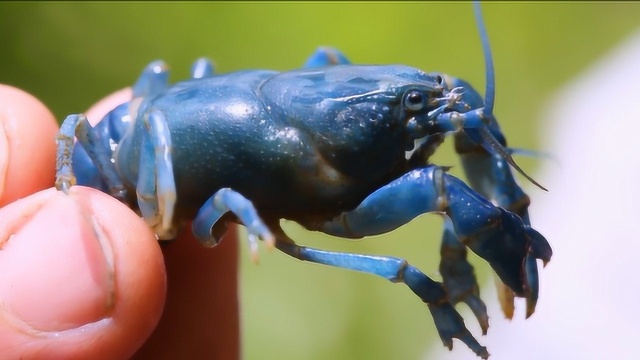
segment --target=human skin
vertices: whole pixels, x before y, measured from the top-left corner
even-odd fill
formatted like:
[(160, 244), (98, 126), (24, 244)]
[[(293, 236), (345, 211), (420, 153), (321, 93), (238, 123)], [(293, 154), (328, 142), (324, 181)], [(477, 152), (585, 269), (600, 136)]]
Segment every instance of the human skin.
[[(240, 354), (237, 284), (237, 235), (233, 227), (216, 249), (204, 249), (186, 230), (170, 244), (159, 245), (150, 229), (132, 210), (108, 195), (87, 187), (73, 186), (68, 195), (54, 189), (56, 121), (50, 111), (37, 99), (21, 90), (0, 84), (0, 179), (0, 281), (0, 359), (59, 358), (69, 359), (168, 358), (193, 358), (238, 359)], [(102, 100), (86, 113), (91, 121), (99, 120), (110, 109), (130, 98), (130, 89), (123, 89)]]

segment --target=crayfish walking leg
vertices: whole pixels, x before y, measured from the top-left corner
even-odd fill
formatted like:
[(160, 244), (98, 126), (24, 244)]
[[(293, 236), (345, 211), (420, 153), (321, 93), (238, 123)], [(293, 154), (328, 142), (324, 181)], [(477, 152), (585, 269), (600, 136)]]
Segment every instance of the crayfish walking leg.
[(392, 282), (403, 282), (427, 305), (433, 317), (436, 327), (444, 345), (451, 350), (453, 345), (452, 339), (457, 338), (461, 340), (482, 359), (490, 357), (486, 347), (480, 345), (465, 326), (462, 318), (449, 302), (446, 291), (441, 284), (433, 280), (405, 260), (400, 258), (328, 251), (321, 250), (297, 245), (280, 230), (276, 234), (276, 247), (287, 254), (300, 260), (306, 261), (358, 271), (380, 276)]

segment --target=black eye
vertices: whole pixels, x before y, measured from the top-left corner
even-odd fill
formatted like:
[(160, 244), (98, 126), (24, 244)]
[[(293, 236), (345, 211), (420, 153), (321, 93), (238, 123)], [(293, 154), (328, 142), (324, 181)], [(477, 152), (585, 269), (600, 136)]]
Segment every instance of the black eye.
[(405, 97), (404, 104), (407, 109), (414, 111), (418, 111), (422, 109), (425, 105), (425, 95), (418, 91), (414, 90), (407, 93)]
[(442, 85), (443, 81), (443, 79), (441, 75), (437, 75), (435, 76), (435, 80), (438, 84)]

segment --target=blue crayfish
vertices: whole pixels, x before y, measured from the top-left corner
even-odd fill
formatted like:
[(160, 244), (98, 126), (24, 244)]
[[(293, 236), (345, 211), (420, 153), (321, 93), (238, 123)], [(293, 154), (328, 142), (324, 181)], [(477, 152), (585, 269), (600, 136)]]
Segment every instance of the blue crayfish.
[[(429, 308), (443, 343), (451, 349), (453, 337), (461, 340), (484, 360), (490, 355), (469, 332), (453, 306), (460, 301), (468, 304), (475, 314), (485, 335), (489, 324), (485, 306), (482, 302), (472, 266), (466, 261), (466, 246), (487, 261), (504, 283), (502, 305), (508, 317), (513, 313), (513, 296), (527, 298), (527, 316), (533, 314), (538, 296), (537, 258), (549, 262), (552, 250), (543, 236), (531, 228), (527, 211), (529, 199), (516, 182), (511, 167), (522, 173), (513, 160), (493, 113), (493, 68), (486, 33), (476, 4), (477, 15), (487, 62), (487, 92), (485, 100), (466, 82), (443, 74), (429, 73), (404, 65), (352, 65), (339, 51), (322, 47), (309, 58), (304, 68), (285, 72), (254, 70), (217, 75), (208, 59), (197, 60), (192, 70), (192, 78), (169, 86), (167, 67), (161, 62), (150, 63), (133, 87), (134, 99), (115, 108), (93, 128), (83, 115), (70, 115), (64, 120), (58, 138), (57, 188), (65, 192), (76, 183), (91, 186), (111, 194), (136, 209), (161, 240), (172, 239), (185, 221), (193, 220), (191, 229), (204, 246), (215, 246), (231, 221), (245, 225), (254, 256), (258, 238), (298, 259), (369, 273), (406, 284)], [(279, 219), (294, 220), (308, 229), (347, 238), (358, 238), (388, 232), (427, 212), (446, 214), (440, 269), (444, 282), (438, 283), (400, 258), (326, 251), (297, 245), (279, 227)], [(471, 186), (448, 174), (446, 168), (430, 164), (428, 160), (449, 133), (454, 133), (455, 144)]]

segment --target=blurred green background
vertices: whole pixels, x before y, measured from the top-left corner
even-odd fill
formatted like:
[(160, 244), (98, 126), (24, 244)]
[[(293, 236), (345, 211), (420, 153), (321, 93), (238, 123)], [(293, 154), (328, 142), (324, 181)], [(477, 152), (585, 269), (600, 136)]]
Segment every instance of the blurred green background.
[[(0, 82), (20, 87), (43, 100), (60, 120), (69, 113), (81, 112), (108, 93), (133, 83), (146, 63), (160, 58), (171, 64), (173, 81), (186, 77), (193, 59), (205, 55), (215, 60), (219, 72), (251, 68), (289, 69), (299, 67), (318, 45), (333, 45), (343, 50), (356, 63), (402, 63), (430, 71), (441, 71), (466, 79), (484, 93), (484, 61), (470, 3), (445, 3), (394, 2), (266, 3), (239, 2), (197, 3), (71, 3), (1, 2), (0, 7)], [(437, 334), (425, 305), (407, 289), (372, 276), (298, 262), (278, 252), (261, 251), (261, 262), (257, 266), (249, 262), (246, 246), (243, 241), (241, 297), (242, 303), (243, 351), (246, 359), (282, 358), (287, 359), (411, 359), (420, 358)], [(640, 3), (542, 3), (483, 3), (483, 9), (495, 60), (497, 83), (496, 113), (511, 145), (536, 150), (545, 132), (538, 117), (552, 93), (640, 25)], [(437, 280), (438, 252), (442, 218), (425, 215), (389, 235), (352, 242), (308, 232), (295, 224), (285, 223), (287, 232), (301, 244), (328, 249), (404, 257)], [(458, 165), (448, 141), (435, 158), (442, 165)], [(537, 160), (519, 157), (518, 162), (530, 173), (535, 173)], [(480, 278), (485, 278), (489, 267), (473, 257)], [(474, 319), (467, 316), (467, 325), (478, 338), (481, 332)], [(454, 167), (453, 174), (461, 175), (460, 169)]]

